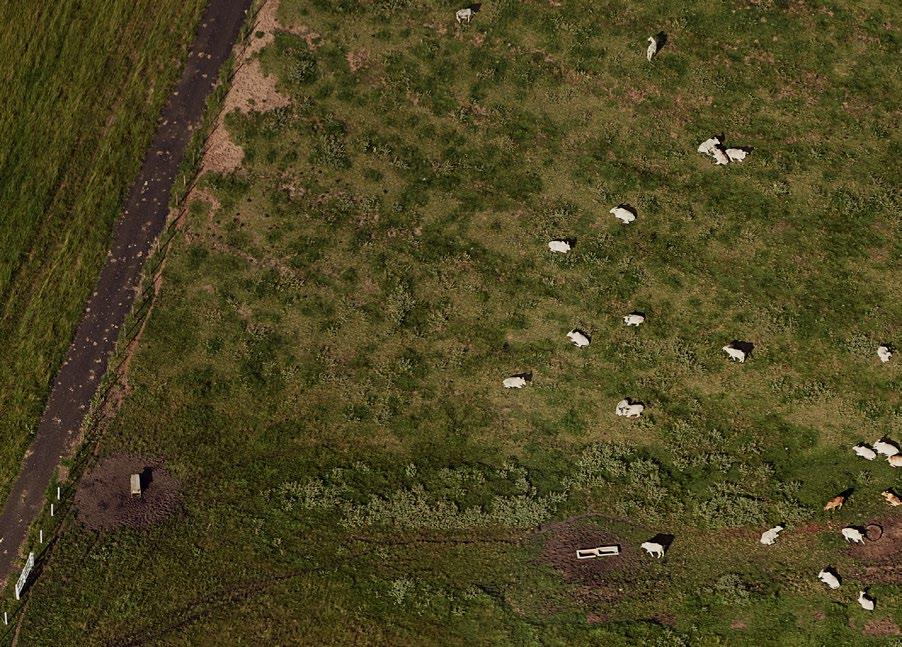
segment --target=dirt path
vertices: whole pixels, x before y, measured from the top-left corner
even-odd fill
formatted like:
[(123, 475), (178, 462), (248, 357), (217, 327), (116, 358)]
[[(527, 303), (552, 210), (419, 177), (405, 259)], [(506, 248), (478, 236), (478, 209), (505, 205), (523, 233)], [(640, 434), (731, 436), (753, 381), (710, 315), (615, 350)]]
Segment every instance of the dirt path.
[(114, 226), (112, 247), (50, 395), (47, 406), (0, 517), (0, 580), (7, 579), (31, 523), (42, 507), (44, 495), (60, 459), (68, 453), (105, 371), (121, 327), (133, 304), (144, 261), (166, 222), (172, 186), (194, 127), (200, 121), (206, 100), (217, 79), (220, 66), (228, 58), (252, 0), (209, 0), (193, 42), (180, 80), (165, 105), (139, 175), (132, 186), (122, 216)]

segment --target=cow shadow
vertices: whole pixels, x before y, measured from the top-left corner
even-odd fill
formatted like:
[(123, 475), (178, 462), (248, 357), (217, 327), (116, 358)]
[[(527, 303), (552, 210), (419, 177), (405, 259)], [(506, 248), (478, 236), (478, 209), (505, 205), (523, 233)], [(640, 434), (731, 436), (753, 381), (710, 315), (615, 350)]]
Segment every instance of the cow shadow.
[(145, 467), (142, 471), (139, 476), (141, 489), (143, 491), (147, 490), (153, 481), (153, 467)]
[(843, 498), (843, 504), (847, 503), (849, 498), (854, 492), (854, 487), (850, 487), (836, 495)]
[(663, 545), (665, 552), (667, 552), (675, 539), (674, 535), (666, 533), (659, 533), (647, 541)]
[(638, 213), (636, 209), (631, 205), (627, 203), (622, 203), (617, 206), (628, 211), (635, 217), (639, 214)]
[(664, 48), (668, 41), (668, 36), (664, 31), (660, 31), (652, 37), (654, 38), (657, 50), (659, 51)]
[(646, 406), (644, 402), (632, 399), (633, 398), (625, 397), (627, 398), (623, 398), (630, 406), (635, 405), (641, 405), (644, 407)]
[(740, 340), (734, 340), (730, 343), (731, 347), (742, 351), (746, 356), (746, 358), (750, 357), (755, 347), (753, 343), (751, 342)]

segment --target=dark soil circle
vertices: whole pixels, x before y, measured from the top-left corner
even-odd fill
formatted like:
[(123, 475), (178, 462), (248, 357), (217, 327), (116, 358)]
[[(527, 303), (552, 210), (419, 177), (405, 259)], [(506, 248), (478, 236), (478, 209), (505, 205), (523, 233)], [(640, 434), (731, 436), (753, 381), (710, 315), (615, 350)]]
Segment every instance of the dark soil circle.
[(878, 541), (882, 537), (883, 533), (883, 527), (875, 523), (871, 523), (866, 526), (865, 531), (865, 536), (868, 540), (873, 541)]
[[(574, 519), (550, 525), (542, 529), (545, 540), (540, 561), (559, 571), (568, 582), (591, 588), (599, 592), (607, 591), (609, 597), (616, 597), (617, 585), (625, 580), (622, 576), (636, 568), (642, 556), (638, 547), (630, 545), (613, 532), (596, 523), (583, 519)], [(605, 545), (620, 545), (620, 555), (581, 560), (576, 558), (576, 550), (596, 547)]]
[[(178, 482), (163, 466), (163, 460), (122, 452), (109, 455), (81, 478), (75, 496), (77, 518), (88, 529), (108, 531), (124, 527), (137, 528), (148, 528), (159, 523), (180, 509), (181, 501)], [(141, 474), (142, 492), (140, 496), (130, 494), (130, 474)]]

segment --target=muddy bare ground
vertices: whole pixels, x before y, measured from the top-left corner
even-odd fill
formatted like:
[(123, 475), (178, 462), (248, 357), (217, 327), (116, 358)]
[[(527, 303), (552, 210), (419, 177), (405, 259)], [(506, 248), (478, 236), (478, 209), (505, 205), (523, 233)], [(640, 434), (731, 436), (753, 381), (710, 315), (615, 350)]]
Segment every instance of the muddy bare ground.
[[(615, 533), (602, 527), (600, 519), (575, 518), (558, 523), (551, 524), (541, 529), (545, 541), (541, 557), (541, 563), (549, 565), (561, 573), (566, 581), (577, 585), (576, 597), (588, 603), (619, 598), (634, 572), (641, 564), (641, 549), (625, 541)], [(596, 547), (604, 545), (619, 545), (621, 553), (617, 556), (580, 560), (576, 558), (576, 550)]]
[(848, 550), (850, 555), (861, 564), (853, 573), (856, 577), (860, 577), (864, 582), (884, 582), (898, 584), (902, 584), (902, 514), (892, 517), (869, 520), (865, 525), (868, 537), (863, 544), (851, 546)]
[(882, 618), (869, 620), (864, 626), (862, 631), (865, 635), (878, 636), (897, 636), (902, 635), (902, 631), (896, 623), (889, 618)]
[[(75, 497), (77, 519), (86, 527), (93, 530), (113, 530), (123, 527), (148, 528), (161, 522), (182, 508), (178, 482), (165, 468), (162, 460), (122, 452), (118, 452), (107, 457), (82, 478), (78, 485)], [(141, 474), (142, 495), (132, 495), (130, 489), (130, 474)]]

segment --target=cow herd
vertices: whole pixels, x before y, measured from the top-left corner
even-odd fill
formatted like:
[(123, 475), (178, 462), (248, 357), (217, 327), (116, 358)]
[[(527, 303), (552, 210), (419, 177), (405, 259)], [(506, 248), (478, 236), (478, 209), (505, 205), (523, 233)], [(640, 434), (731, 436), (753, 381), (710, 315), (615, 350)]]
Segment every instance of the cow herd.
[[(697, 152), (710, 156), (718, 166), (744, 161), (751, 149), (745, 147), (725, 147), (723, 135), (715, 135), (700, 143)], [(902, 467), (902, 453), (895, 443), (886, 438), (881, 438), (871, 445), (857, 444), (852, 448), (855, 454), (866, 460), (874, 460), (878, 454), (885, 455), (891, 467)], [(735, 341), (722, 348), (730, 360), (744, 364), (753, 346), (749, 342)], [(617, 416), (632, 418), (639, 417), (646, 407), (627, 398), (617, 403), (615, 410)], [(626, 225), (635, 222), (639, 213), (631, 205), (623, 203), (610, 209), (609, 213)], [(818, 573), (818, 579), (832, 589), (841, 588), (841, 576), (829, 565)], [(866, 536), (860, 527), (848, 526), (841, 529), (841, 534), (847, 542), (863, 544)], [(503, 387), (518, 389), (525, 387), (532, 379), (531, 372), (508, 377), (503, 380)], [(574, 328), (566, 336), (571, 343), (578, 348), (590, 346), (591, 338), (588, 333)], [(640, 547), (653, 557), (659, 559), (664, 557), (667, 546), (657, 541), (650, 540), (642, 543)], [(555, 239), (548, 243), (549, 251), (566, 255), (573, 249), (574, 241), (565, 239)], [(773, 545), (785, 527), (778, 525), (762, 533), (759, 542), (767, 546)], [(619, 554), (619, 550), (602, 551), (595, 549), (577, 551), (577, 559), (588, 559)], [(647, 59), (650, 63), (666, 38), (659, 35), (648, 38)], [(478, 4), (456, 11), (457, 23), (469, 23), (479, 8)], [(635, 312), (623, 316), (624, 325), (638, 327), (646, 321), (645, 314)], [(875, 600), (863, 589), (856, 600), (864, 610), (875, 610)], [(829, 500), (823, 510), (829, 511), (841, 508), (847, 495), (841, 494)], [(893, 355), (892, 349), (886, 345), (880, 345), (877, 350), (878, 359), (883, 363), (889, 362)], [(881, 494), (888, 504), (894, 507), (902, 505), (902, 499), (889, 489)]]

